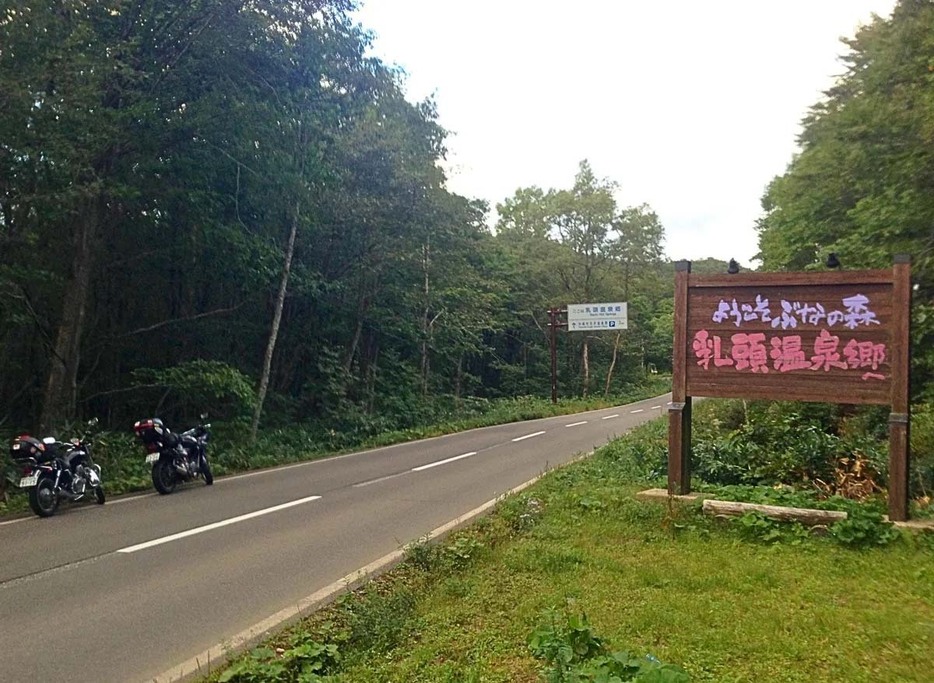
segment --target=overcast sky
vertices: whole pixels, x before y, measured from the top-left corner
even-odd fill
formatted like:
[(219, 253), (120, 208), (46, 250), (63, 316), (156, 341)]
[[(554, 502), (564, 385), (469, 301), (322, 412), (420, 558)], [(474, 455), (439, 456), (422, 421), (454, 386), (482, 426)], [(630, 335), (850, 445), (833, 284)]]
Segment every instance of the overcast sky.
[(448, 189), (466, 196), (486, 199), (493, 208), (521, 187), (570, 188), (580, 160), (588, 159), (597, 175), (619, 182), (621, 207), (648, 203), (659, 215), (666, 231), (666, 253), (671, 259), (732, 258), (747, 265), (758, 249), (754, 223), (761, 212), (759, 201), (769, 180), (783, 172), (795, 152), (800, 120), (844, 69), (838, 58), (846, 50), (839, 38), (852, 37), (860, 24), (869, 22), (873, 13), (888, 18), (896, 0), (575, 0), (363, 0), (356, 19), (375, 34), (374, 55), (407, 71), (407, 95), (412, 102), (434, 95), (441, 125), (449, 130)]

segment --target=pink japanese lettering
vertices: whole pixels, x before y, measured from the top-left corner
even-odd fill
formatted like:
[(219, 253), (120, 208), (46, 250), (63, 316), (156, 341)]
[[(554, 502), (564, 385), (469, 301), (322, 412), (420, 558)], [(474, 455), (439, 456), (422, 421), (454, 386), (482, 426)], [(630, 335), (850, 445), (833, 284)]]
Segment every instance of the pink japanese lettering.
[(787, 372), (795, 370), (810, 369), (811, 363), (806, 357), (802, 345), (802, 341), (800, 335), (792, 335), (783, 337), (772, 337), (770, 355), (773, 361), (773, 367), (780, 372)]
[(743, 370), (749, 367), (752, 372), (768, 373), (768, 363), (768, 353), (764, 344), (765, 338), (765, 333), (738, 333), (731, 336), (732, 345), (731, 355), (736, 364), (736, 370)]
[(814, 344), (814, 354), (811, 359), (811, 370), (818, 370), (823, 369), (826, 373), (832, 367), (846, 369), (848, 364), (840, 359), (840, 354), (837, 350), (840, 341), (839, 337), (830, 334), (826, 329), (822, 329)]
[(723, 356), (721, 350), (721, 338), (715, 335), (711, 336), (707, 330), (701, 330), (696, 333), (692, 342), (692, 348), (697, 358), (697, 364), (705, 369), (709, 369), (710, 362), (713, 361), (715, 367), (720, 367), (732, 365), (734, 361), (730, 358)]
[(886, 351), (885, 344), (876, 344), (870, 341), (858, 342), (854, 339), (849, 341), (843, 349), (843, 354), (847, 364), (851, 368), (870, 368), (875, 371), (886, 358)]

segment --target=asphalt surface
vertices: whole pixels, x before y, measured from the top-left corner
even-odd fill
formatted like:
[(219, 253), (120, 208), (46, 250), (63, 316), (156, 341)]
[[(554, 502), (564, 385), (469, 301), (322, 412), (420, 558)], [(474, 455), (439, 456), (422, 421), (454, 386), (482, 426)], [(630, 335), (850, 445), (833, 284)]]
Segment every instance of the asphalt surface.
[(170, 680), (169, 671), (207, 651), (217, 651), (270, 616), (293, 608), (307, 598), (480, 506), (650, 419), (666, 414), (670, 394), (616, 408), (498, 426), (220, 479), (210, 488), (196, 481), (165, 497), (154, 493), (114, 499), (103, 506), (88, 504), (64, 505), (55, 517), (0, 521), (0, 680), (93, 682)]

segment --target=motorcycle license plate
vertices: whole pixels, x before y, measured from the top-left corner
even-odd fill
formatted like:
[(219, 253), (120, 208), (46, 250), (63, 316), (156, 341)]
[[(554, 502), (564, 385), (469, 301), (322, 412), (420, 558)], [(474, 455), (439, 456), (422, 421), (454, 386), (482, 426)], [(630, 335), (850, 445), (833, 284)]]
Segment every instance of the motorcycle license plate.
[(151, 453), (147, 455), (145, 461), (148, 464), (154, 463), (158, 461), (160, 457), (160, 453)]
[(36, 485), (38, 479), (38, 475), (31, 475), (33, 476), (24, 477), (20, 479), (18, 486), (22, 488), (27, 487), (31, 487)]

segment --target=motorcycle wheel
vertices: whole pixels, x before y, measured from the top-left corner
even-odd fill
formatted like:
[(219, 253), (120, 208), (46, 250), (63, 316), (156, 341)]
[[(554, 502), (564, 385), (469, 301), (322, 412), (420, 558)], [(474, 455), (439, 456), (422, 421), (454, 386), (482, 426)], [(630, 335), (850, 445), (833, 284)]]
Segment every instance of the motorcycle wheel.
[(201, 461), (201, 472), (204, 477), (205, 483), (209, 486), (213, 484), (214, 480), (213, 474), (206, 456), (202, 456)]
[(105, 503), (105, 494), (102, 485), (95, 488), (95, 496), (97, 504), (102, 505)]
[(29, 489), (29, 504), (34, 513), (41, 517), (50, 517), (56, 512), (59, 502), (52, 480), (47, 477), (39, 478), (39, 480), (35, 486)]
[(178, 479), (170, 459), (162, 459), (153, 464), (152, 475), (152, 480), (155, 488), (160, 494), (165, 495), (172, 493), (176, 487)]

